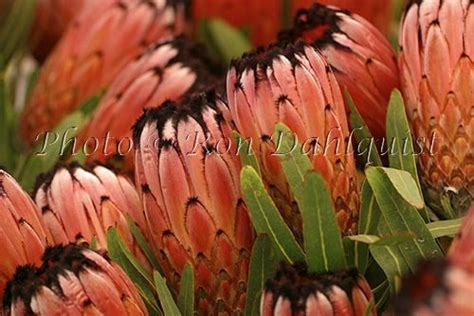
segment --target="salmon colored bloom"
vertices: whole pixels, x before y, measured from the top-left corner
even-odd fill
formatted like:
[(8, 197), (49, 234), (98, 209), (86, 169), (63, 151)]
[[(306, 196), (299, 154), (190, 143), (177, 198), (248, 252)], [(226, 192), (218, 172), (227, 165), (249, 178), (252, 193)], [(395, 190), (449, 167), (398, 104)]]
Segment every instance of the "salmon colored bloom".
[(308, 43), (313, 44), (327, 59), (333, 70), (341, 89), (347, 88), (353, 99), (360, 113), (364, 119), (373, 135), (378, 138), (385, 137), (385, 125), (387, 109), (392, 90), (399, 87), (399, 77), (396, 58), (393, 50), (385, 37), (374, 27), (360, 16), (331, 7), (315, 4), (308, 9), (300, 10), (295, 19), (293, 28), (280, 34), (279, 38), (283, 41), (293, 41), (298, 38), (302, 38)]
[(148, 314), (137, 290), (132, 282), (116, 263), (110, 261), (107, 257), (80, 245), (71, 244), (47, 249), (43, 257), (43, 264), (39, 267), (27, 265), (18, 268), (12, 280), (8, 283), (3, 301), (4, 315), (8, 316), (45, 315), (113, 315), (144, 316)]
[(117, 157), (125, 160), (127, 169), (133, 170), (133, 149), (131, 137), (131, 129), (133, 125), (143, 112), (144, 108), (157, 107), (167, 100), (181, 100), (185, 94), (195, 91), (201, 90), (207, 86), (215, 84), (217, 68), (207, 55), (205, 47), (195, 43), (189, 38), (180, 36), (174, 39), (162, 42), (149, 48), (141, 57), (132, 62), (121, 71), (112, 82), (108, 91), (99, 104), (92, 118), (79, 137), (79, 143), (87, 146), (83, 148), (93, 153), (87, 156), (88, 161), (107, 161)]
[(140, 227), (145, 227), (145, 221), (137, 191), (129, 179), (105, 167), (98, 165), (88, 168), (84, 168), (77, 164), (57, 166), (51, 173), (38, 177), (37, 188), (34, 195), (36, 203), (43, 214), (44, 221), (53, 238), (54, 244), (65, 244), (84, 241), (90, 244), (95, 241), (98, 249), (107, 249), (107, 241), (106, 237), (107, 231), (110, 227), (116, 228), (123, 239), (142, 263), (146, 263), (145, 257), (136, 243), (131, 232), (127, 220), (128, 216)]
[[(407, 111), (414, 135), (418, 139), (424, 140), (423, 152), (419, 158), (419, 168), (426, 195), (432, 207), (440, 216), (449, 218), (460, 216), (470, 207), (474, 196), (474, 88), (474, 2), (465, 0), (424, 0), (411, 1), (404, 16), (401, 27), (399, 64), (401, 75), (402, 90), (406, 100)], [(444, 209), (438, 199), (445, 194), (451, 195), (452, 212)]]
[(11, 176), (4, 171), (0, 169), (0, 241), (1, 249), (0, 272), (0, 300), (2, 299), (5, 286), (7, 282), (13, 275), (17, 266), (27, 264), (36, 264), (41, 262), (41, 257), (47, 245), (51, 242), (51, 238), (43, 222), (39, 211), (27, 194)]
[(311, 0), (292, 0), (292, 7), (293, 13), (296, 13), (299, 9), (308, 7), (316, 2), (326, 5), (335, 6), (350, 11), (363, 17), (379, 29), (383, 34), (387, 34), (391, 23), (393, 4), (392, 0), (317, 0), (319, 1)]
[(21, 119), (21, 134), (27, 142), (32, 143), (39, 134), (45, 131), (50, 131), (68, 114), (75, 110), (85, 101), (107, 87), (123, 67), (138, 56), (145, 48), (159, 40), (183, 32), (186, 27), (186, 0), (154, 0), (150, 1), (134, 0), (105, 0), (97, 1), (75, 19), (61, 40), (50, 55), (41, 69), (38, 80), (33, 90), (26, 108)]
[(349, 139), (349, 132), (343, 99), (335, 77), (325, 59), (314, 48), (300, 42), (281, 47), (275, 46), (246, 55), (233, 62), (227, 78), (227, 91), (230, 111), (240, 134), (245, 138), (250, 138), (255, 152), (261, 166), (262, 174), (285, 219), (297, 236), (301, 237), (301, 219), (294, 207), (289, 187), (280, 162), (280, 157), (276, 154), (278, 138), (273, 136), (275, 125), (280, 121), (290, 128), (304, 148), (312, 162), (314, 169), (323, 176), (332, 194), (339, 226), (343, 233), (348, 234), (356, 231), (359, 205), (359, 197), (355, 163)]
[(369, 309), (373, 296), (369, 285), (365, 279), (355, 270), (325, 273), (309, 273), (306, 266), (301, 264), (290, 265), (283, 263), (274, 278), (267, 281), (261, 300), (261, 316), (268, 316), (328, 315), (347, 316), (353, 316), (376, 315), (374, 306)]
[(212, 93), (191, 96), (186, 102), (179, 105), (170, 101), (158, 108), (148, 110), (140, 119), (135, 127), (136, 161), (135, 173), (146, 215), (148, 234), (161, 265), (169, 282), (174, 288), (178, 287), (179, 278), (187, 262), (191, 263), (194, 269), (196, 282), (196, 309), (203, 315), (217, 314), (223, 312), (230, 314), (244, 309), (249, 258), (254, 238), (254, 232), (240, 192), (240, 164), (238, 156), (228, 149), (230, 145), (235, 151), (235, 145), (231, 136), (232, 126), (223, 119), (228, 116), (225, 104)]

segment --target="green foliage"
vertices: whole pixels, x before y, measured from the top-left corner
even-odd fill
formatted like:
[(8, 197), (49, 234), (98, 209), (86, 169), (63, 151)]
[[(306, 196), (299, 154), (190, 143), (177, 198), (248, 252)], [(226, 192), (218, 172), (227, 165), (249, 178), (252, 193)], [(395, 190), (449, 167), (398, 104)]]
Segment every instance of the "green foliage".
[(252, 46), (245, 34), (229, 25), (227, 22), (221, 19), (210, 19), (208, 20), (201, 20), (199, 26), (198, 33), (199, 39), (207, 45), (209, 51), (215, 54), (216, 57), (228, 64), (233, 59), (240, 57), (242, 54), (251, 50)]
[(173, 298), (171, 293), (166, 283), (166, 280), (159, 272), (155, 271), (153, 273), (153, 277), (156, 289), (161, 305), (163, 309), (164, 315), (168, 315), (179, 316), (182, 314), (181, 313)]
[(180, 282), (180, 289), (178, 297), (178, 306), (180, 311), (183, 316), (193, 316), (194, 310), (195, 301), (194, 292), (195, 283), (194, 276), (194, 272), (192, 266), (188, 262), (185, 266)]

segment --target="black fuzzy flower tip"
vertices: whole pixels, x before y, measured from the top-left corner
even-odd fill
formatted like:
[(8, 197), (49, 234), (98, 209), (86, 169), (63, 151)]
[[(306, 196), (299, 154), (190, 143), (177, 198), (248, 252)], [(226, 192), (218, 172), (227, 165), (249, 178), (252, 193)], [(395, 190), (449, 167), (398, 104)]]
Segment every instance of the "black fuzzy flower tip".
[(279, 43), (291, 43), (302, 37), (307, 43), (314, 44), (318, 49), (330, 44), (336, 44), (333, 39), (333, 34), (342, 32), (339, 26), (340, 19), (338, 14), (343, 14), (350, 15), (349, 11), (329, 7), (321, 4), (316, 3), (307, 9), (300, 9), (295, 16), (293, 27), (290, 29), (282, 31), (278, 36)]
[(291, 303), (292, 310), (296, 311), (305, 310), (305, 302), (309, 296), (319, 292), (327, 296), (331, 293), (331, 289), (334, 285), (345, 291), (348, 297), (352, 298), (352, 289), (356, 286), (359, 279), (359, 272), (355, 269), (344, 270), (338, 272), (316, 273), (309, 273), (306, 264), (302, 263), (298, 263), (294, 265), (290, 265), (286, 263), (282, 263), (274, 278), (266, 281), (265, 291), (273, 294), (273, 302), (275, 305), (279, 297), (287, 298)]
[(65, 246), (60, 245), (46, 249), (42, 258), (43, 262), (39, 268), (32, 265), (26, 265), (18, 267), (13, 277), (8, 283), (4, 292), (3, 305), (6, 310), (17, 300), (23, 301), (28, 315), (34, 315), (30, 305), (32, 299), (38, 291), (40, 287), (45, 286), (60, 294), (63, 294), (59, 282), (59, 277), (65, 275), (68, 270), (77, 275), (85, 268), (99, 269), (96, 263), (87, 258), (83, 255), (83, 251), (89, 249), (86, 245), (69, 244)]
[(223, 121), (223, 115), (217, 106), (217, 102), (225, 103), (223, 99), (219, 97), (213, 89), (206, 91), (187, 95), (182, 102), (167, 101), (157, 108), (146, 109), (143, 115), (138, 119), (133, 128), (134, 145), (139, 146), (141, 134), (147, 123), (156, 122), (157, 129), (160, 139), (162, 139), (165, 124), (171, 119), (175, 128), (176, 128), (180, 121), (186, 121), (190, 118), (192, 118), (201, 125), (204, 132), (209, 131), (203, 117), (203, 113), (206, 108), (210, 108), (216, 112), (215, 119), (218, 124)]

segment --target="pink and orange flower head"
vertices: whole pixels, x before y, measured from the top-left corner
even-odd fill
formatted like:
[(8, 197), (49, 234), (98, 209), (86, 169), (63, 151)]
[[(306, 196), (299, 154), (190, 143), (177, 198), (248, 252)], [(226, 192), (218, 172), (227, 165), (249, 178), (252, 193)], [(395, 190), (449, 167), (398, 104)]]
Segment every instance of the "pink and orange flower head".
[(315, 46), (327, 59), (332, 68), (342, 90), (348, 89), (360, 113), (367, 124), (374, 137), (379, 138), (385, 137), (385, 123), (388, 104), (392, 90), (399, 87), (399, 76), (395, 54), (389, 43), (382, 33), (362, 17), (334, 7), (330, 7), (315, 3), (310, 8), (300, 10), (296, 16), (293, 28), (280, 34), (279, 39), (284, 42), (291, 41), (301, 38), (306, 42)]
[(233, 124), (225, 119), (229, 116), (226, 104), (212, 92), (191, 96), (181, 104), (167, 102), (158, 108), (148, 110), (137, 123), (134, 130), (134, 135), (136, 147), (135, 170), (137, 185), (141, 188), (140, 193), (143, 202), (147, 225), (147, 233), (160, 263), (171, 286), (175, 288), (179, 287), (179, 280), (186, 263), (190, 263), (194, 269), (196, 284), (196, 309), (204, 315), (223, 313), (231, 314), (244, 308), (249, 258), (254, 239), (254, 232), (240, 192), (240, 162), (238, 156), (227, 148), (236, 148), (232, 135)]
[[(406, 102), (407, 113), (416, 139), (425, 140), (422, 154), (419, 158), (419, 167), (426, 194), (432, 208), (442, 217), (460, 217), (472, 204), (474, 192), (474, 81), (474, 1), (462, 0), (441, 1), (437, 0), (416, 0), (409, 3), (401, 24), (399, 65), (400, 69), (402, 89)], [(441, 206), (439, 199), (445, 194), (451, 198), (452, 211)]]
[(239, 132), (244, 138), (252, 140), (252, 146), (260, 164), (263, 177), (284, 218), (297, 236), (301, 237), (301, 218), (297, 210), (280, 162), (278, 151), (279, 135), (274, 135), (275, 125), (280, 122), (286, 125), (294, 135), (280, 135), (293, 140), (295, 135), (311, 160), (314, 169), (323, 176), (331, 192), (337, 214), (337, 219), (341, 232), (348, 234), (356, 231), (359, 205), (359, 191), (356, 176), (356, 170), (342, 95), (335, 77), (325, 58), (313, 47), (299, 40), (297, 43), (279, 46), (271, 46), (243, 56), (233, 62), (227, 77), (227, 92), (230, 111)]

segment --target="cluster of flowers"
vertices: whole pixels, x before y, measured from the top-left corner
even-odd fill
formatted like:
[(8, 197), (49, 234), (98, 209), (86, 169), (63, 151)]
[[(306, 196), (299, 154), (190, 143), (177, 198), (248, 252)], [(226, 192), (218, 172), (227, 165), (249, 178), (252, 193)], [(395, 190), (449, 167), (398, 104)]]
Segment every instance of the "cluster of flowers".
[[(134, 154), (123, 157), (123, 171), (134, 175), (134, 184), (127, 176), (96, 163), (86, 167), (74, 164), (57, 166), (52, 172), (39, 178), (32, 200), (6, 172), (0, 170), (0, 240), (5, 250), (0, 267), (0, 290), (5, 315), (147, 315), (147, 311), (135, 287), (123, 271), (102, 252), (88, 249), (84, 244), (96, 243), (98, 249), (107, 249), (106, 231), (114, 226), (140, 262), (151, 270), (128, 225), (129, 218), (141, 229), (172, 288), (177, 290), (186, 264), (191, 263), (195, 276), (196, 310), (203, 315), (244, 311), (249, 261), (256, 235), (240, 190), (240, 157), (228, 151), (213, 156), (206, 153), (218, 151), (222, 140), (235, 145), (235, 130), (245, 139), (262, 140), (252, 144), (266, 186), (283, 217), (298, 238), (302, 235), (301, 218), (278, 157), (274, 155), (277, 145), (272, 137), (277, 123), (282, 122), (300, 139), (344, 140), (344, 148), (352, 148), (347, 107), (342, 94), (346, 87), (374, 137), (384, 137), (387, 106), (393, 88), (401, 88), (406, 100), (409, 119), (416, 137), (428, 139), (434, 133), (440, 136), (420, 154), (419, 165), (428, 197), (435, 199), (448, 187), (456, 191), (455, 207), (463, 214), (472, 203), (474, 163), (472, 154), (474, 121), (474, 2), (466, 0), (411, 0), (402, 22), (399, 60), (383, 34), (367, 20), (345, 10), (318, 4), (298, 11), (292, 28), (280, 33), (273, 43), (233, 61), (225, 75), (200, 46), (181, 33), (189, 33), (188, 0), (102, 0), (84, 6), (45, 61), (20, 122), (22, 138), (31, 143), (38, 134), (51, 129), (89, 97), (107, 89), (86, 127), (81, 130), (77, 143), (83, 144), (91, 137), (133, 138)], [(262, 315), (355, 315), (376, 314), (369, 284), (357, 271), (336, 271), (324, 274), (311, 274), (302, 265), (283, 265), (275, 278), (267, 283), (261, 306)], [(472, 302), (464, 298), (472, 293), (473, 263), (473, 210), (447, 260), (422, 273), (436, 276), (436, 282), (427, 284), (424, 295), (401, 299), (402, 314), (435, 315), (430, 309), (472, 315)], [(357, 231), (360, 202), (360, 190), (355, 157), (344, 152), (324, 152), (310, 156), (312, 167), (323, 177), (331, 193), (340, 233), (347, 236)], [(106, 163), (112, 158), (100, 150), (86, 159)], [(112, 153), (118, 149), (114, 143), (103, 145)], [(198, 135), (199, 141), (190, 143), (188, 135)], [(318, 140), (312, 146), (324, 147)]]

